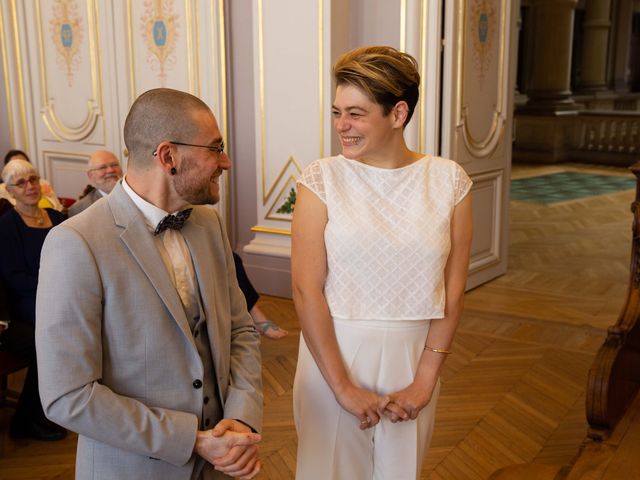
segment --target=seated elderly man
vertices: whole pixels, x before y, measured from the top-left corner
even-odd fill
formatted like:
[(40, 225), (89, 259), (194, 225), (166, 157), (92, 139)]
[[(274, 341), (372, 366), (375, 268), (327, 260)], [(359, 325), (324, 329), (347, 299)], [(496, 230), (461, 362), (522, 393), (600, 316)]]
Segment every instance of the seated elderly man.
[(89, 160), (87, 174), (90, 183), (85, 190), (84, 195), (75, 203), (69, 208), (69, 216), (75, 215), (86, 209), (97, 200), (109, 194), (118, 181), (123, 175), (119, 160), (112, 152), (100, 150), (93, 153)]

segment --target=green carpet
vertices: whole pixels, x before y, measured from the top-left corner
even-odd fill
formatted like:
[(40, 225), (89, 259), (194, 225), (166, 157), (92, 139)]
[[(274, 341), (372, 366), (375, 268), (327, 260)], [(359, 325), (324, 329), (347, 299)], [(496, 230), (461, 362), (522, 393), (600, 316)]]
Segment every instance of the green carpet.
[(549, 204), (631, 189), (635, 188), (636, 182), (634, 178), (619, 176), (600, 175), (578, 172), (561, 172), (556, 173), (514, 180), (511, 181), (511, 199), (536, 203)]

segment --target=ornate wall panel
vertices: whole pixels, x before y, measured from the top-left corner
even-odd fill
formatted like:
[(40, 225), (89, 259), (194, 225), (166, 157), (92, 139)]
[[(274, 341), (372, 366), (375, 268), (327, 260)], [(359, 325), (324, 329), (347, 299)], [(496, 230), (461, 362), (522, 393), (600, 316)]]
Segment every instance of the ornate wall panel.
[[(111, 96), (105, 90), (105, 73), (113, 70), (109, 59), (104, 59), (105, 41), (102, 29), (105, 15), (100, 9), (104, 5), (96, 0), (35, 0), (23, 1), (10, 0), (1, 4), (2, 28), (0, 32), (4, 73), (8, 99), (7, 106), (11, 135), (11, 147), (25, 150), (42, 175), (51, 181), (59, 196), (76, 197), (86, 184), (85, 167), (89, 153), (98, 148), (108, 148), (113, 145), (116, 116), (110, 104), (105, 108), (104, 98)], [(53, 150), (57, 155), (48, 155)]]
[[(212, 107), (222, 130), (226, 134), (226, 67), (223, 0), (162, 0), (105, 2), (97, 0), (7, 0), (0, 3), (0, 35), (10, 133), (12, 147), (24, 149), (54, 186), (60, 196), (76, 197), (86, 184), (86, 161), (91, 152), (100, 149), (112, 150), (125, 162), (122, 129), (129, 107), (137, 95), (151, 88), (165, 86), (188, 91), (199, 96)], [(223, 186), (222, 212), (226, 214), (229, 203)]]
[(86, 185), (86, 178), (85, 169), (89, 158), (89, 154), (83, 154), (71, 151), (44, 150), (43, 153), (45, 164), (50, 166), (49, 170), (51, 174), (48, 179), (54, 185), (57, 191), (76, 191), (79, 185)]
[(474, 230), (474, 240), (471, 251), (470, 270), (476, 270), (495, 263), (500, 260), (501, 248), (501, 237), (500, 232), (502, 211), (500, 211), (504, 180), (502, 170), (475, 175), (472, 190), (474, 205), (497, 205), (497, 209), (489, 214), (481, 209), (473, 208), (474, 224), (484, 224), (485, 228)]
[[(458, 9), (460, 28), (458, 32), (460, 44), (462, 48), (457, 57), (459, 72), (457, 87), (458, 101), (456, 115), (456, 135), (461, 138), (468, 154), (478, 158), (488, 157), (495, 152), (504, 133), (508, 104), (513, 92), (508, 87), (509, 77), (506, 73), (509, 65), (505, 57), (509, 41), (509, 18), (511, 10), (508, 6), (507, 0), (469, 0), (464, 8)], [(462, 161), (463, 156), (456, 151), (453, 155)], [(461, 142), (456, 142), (456, 146), (461, 146)]]
[(97, 10), (95, 1), (81, 2), (76, 0), (35, 1), (37, 48), (39, 66), (40, 94), (40, 114), (47, 130), (42, 133), (41, 140), (75, 142), (91, 138), (92, 143), (103, 145), (105, 141), (104, 135), (105, 131), (102, 98), (102, 82), (100, 52), (100, 44), (98, 36)]
[[(256, 238), (244, 249), (248, 252), (288, 257), (292, 196), (295, 189), (295, 181), (305, 166), (316, 159), (330, 154), (330, 61), (330, 0), (302, 2), (257, 0), (254, 4), (254, 43), (256, 160), (258, 212), (257, 224), (252, 228)], [(283, 22), (284, 18), (295, 18), (296, 22), (286, 22), (286, 29)]]
[(443, 154), (463, 165), (475, 183), (473, 192), (474, 234), (468, 287), (476, 286), (505, 272), (507, 267), (507, 248), (509, 185), (511, 158), (511, 129), (513, 92), (515, 75), (516, 33), (516, 3), (505, 0), (456, 0), (447, 11), (445, 22), (445, 58), (443, 70), (443, 115), (442, 132)]

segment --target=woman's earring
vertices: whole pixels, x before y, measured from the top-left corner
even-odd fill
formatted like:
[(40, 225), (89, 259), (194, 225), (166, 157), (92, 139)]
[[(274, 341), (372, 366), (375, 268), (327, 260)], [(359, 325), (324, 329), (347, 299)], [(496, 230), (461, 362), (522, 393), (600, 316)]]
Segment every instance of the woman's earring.
[(170, 170), (170, 174), (173, 175), (175, 175), (177, 172), (176, 168), (174, 167), (173, 166)]

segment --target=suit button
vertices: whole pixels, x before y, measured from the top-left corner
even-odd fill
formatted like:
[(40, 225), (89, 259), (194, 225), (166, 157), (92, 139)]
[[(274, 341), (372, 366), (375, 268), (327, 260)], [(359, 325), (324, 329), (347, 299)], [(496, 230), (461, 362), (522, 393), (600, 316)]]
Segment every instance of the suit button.
[(209, 397), (205, 396), (203, 399), (203, 402), (205, 405), (208, 404), (209, 400)]
[(192, 384), (195, 389), (198, 389), (202, 387), (202, 381), (199, 379), (197, 379), (193, 381), (193, 384)]

